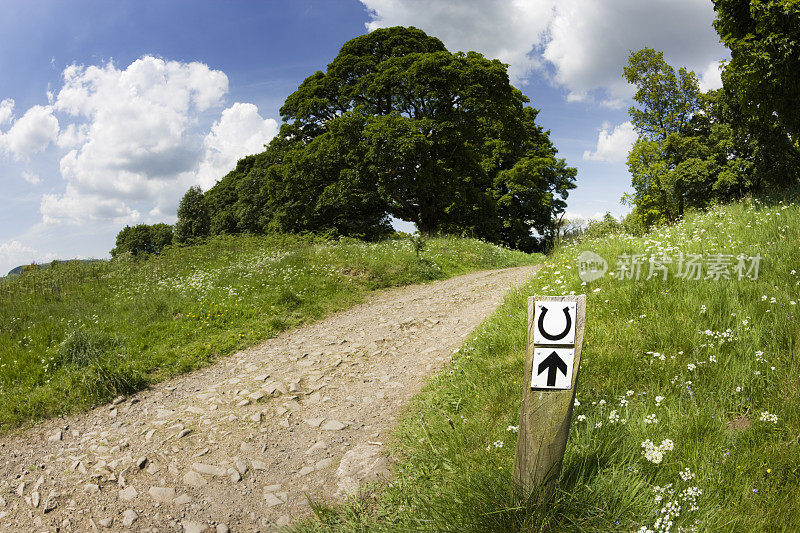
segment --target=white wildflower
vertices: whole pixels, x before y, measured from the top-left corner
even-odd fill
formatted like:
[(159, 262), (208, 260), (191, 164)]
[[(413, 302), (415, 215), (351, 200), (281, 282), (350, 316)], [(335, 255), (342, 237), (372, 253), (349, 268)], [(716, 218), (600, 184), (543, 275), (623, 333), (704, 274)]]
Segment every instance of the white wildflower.
[(772, 422), (773, 424), (777, 424), (778, 420), (778, 416), (776, 414), (772, 414), (767, 411), (763, 411), (760, 416), (760, 420), (766, 422)]

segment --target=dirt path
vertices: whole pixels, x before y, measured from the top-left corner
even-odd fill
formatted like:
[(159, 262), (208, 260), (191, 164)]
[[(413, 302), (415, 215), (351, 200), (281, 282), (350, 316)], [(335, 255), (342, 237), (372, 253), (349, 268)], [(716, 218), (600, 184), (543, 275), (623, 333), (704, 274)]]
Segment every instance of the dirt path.
[(49, 421), (0, 441), (0, 531), (269, 531), (309, 512), (306, 493), (313, 498), (337, 498), (357, 490), (358, 483), (384, 477), (389, 471), (381, 449), (403, 408), (429, 375), (447, 362), (466, 337), (499, 304), (505, 291), (534, 273), (536, 266), (470, 274), (439, 282), (378, 292), (366, 303), (313, 324), (284, 333), (256, 347), (230, 356), (214, 365), (81, 415)]

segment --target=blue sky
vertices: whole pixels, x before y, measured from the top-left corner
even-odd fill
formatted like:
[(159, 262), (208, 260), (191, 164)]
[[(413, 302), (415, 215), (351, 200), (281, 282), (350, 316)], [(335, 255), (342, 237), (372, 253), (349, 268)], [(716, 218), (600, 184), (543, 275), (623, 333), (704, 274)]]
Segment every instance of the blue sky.
[(381, 26), (414, 25), (442, 39), (450, 50), (475, 50), (508, 63), (512, 82), (528, 95), (562, 157), (579, 170), (577, 185), (568, 200), (568, 215), (588, 218), (609, 211), (618, 216), (627, 212), (618, 200), (630, 187), (624, 157), (634, 136), (625, 112), (632, 92), (620, 76), (629, 50), (649, 46), (665, 51), (668, 62), (697, 70), (704, 88), (719, 86), (718, 62), (729, 57), (711, 26), (713, 10), (710, 0), (376, 0), (231, 2), (213, 1), (106, 2), (4, 1), (0, 36), (0, 274), (21, 263), (73, 257), (106, 257), (119, 230), (128, 223), (174, 222), (177, 201), (190, 185), (212, 186), (241, 156), (258, 151), (278, 129), (280, 105), (305, 77), (328, 65), (346, 40)]

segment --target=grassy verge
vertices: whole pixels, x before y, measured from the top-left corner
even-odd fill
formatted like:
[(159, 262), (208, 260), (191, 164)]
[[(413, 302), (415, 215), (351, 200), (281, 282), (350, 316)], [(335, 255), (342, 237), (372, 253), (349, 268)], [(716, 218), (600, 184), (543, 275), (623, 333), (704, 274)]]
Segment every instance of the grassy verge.
[[(318, 509), (319, 519), (296, 528), (300, 531), (621, 531), (800, 531), (800, 463), (800, 370), (797, 302), (800, 296), (800, 205), (765, 206), (753, 201), (720, 208), (638, 238), (618, 234), (560, 248), (529, 285), (508, 295), (503, 305), (456, 355), (449, 370), (435, 377), (414, 403), (397, 432), (393, 451), (399, 460), (392, 485), (344, 506)], [(526, 316), (525, 302), (528, 295), (584, 293), (588, 295), (586, 337), (571, 431), (555, 502), (537, 505), (535, 495), (521, 495), (511, 483), (521, 392)], [(576, 256), (589, 249), (609, 260), (611, 273), (622, 254), (727, 254), (761, 255), (758, 279), (687, 280), (676, 277), (677, 263), (669, 266), (669, 277), (645, 279), (622, 281), (617, 274), (583, 285), (577, 275)]]
[(431, 238), (418, 260), (410, 240), (391, 240), (373, 244), (352, 240), (328, 241), (291, 235), (219, 237), (203, 245), (168, 249), (159, 257), (108, 262), (59, 264), (0, 282), (0, 431), (32, 421), (85, 408), (214, 361), (218, 357), (253, 344), (280, 331), (361, 301), (366, 292), (379, 288), (445, 278), (473, 270), (507, 267), (535, 263), (539, 258), (466, 238)]

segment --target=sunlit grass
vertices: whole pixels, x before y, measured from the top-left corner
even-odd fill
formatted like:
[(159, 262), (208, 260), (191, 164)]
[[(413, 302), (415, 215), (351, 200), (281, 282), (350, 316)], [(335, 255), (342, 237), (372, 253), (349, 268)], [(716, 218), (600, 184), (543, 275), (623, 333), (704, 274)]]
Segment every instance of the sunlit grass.
[[(800, 205), (765, 205), (749, 201), (690, 216), (682, 223), (639, 237), (614, 235), (560, 248), (527, 286), (509, 294), (501, 307), (454, 356), (450, 369), (435, 377), (414, 402), (396, 434), (393, 451), (398, 461), (393, 483), (375, 496), (346, 506), (320, 510), (320, 519), (297, 529), (340, 531), (653, 531), (800, 531), (800, 412), (797, 303), (800, 298)], [(521, 394), (526, 324), (526, 298), (530, 295), (587, 293), (587, 326), (572, 426), (555, 502), (539, 504), (535, 495), (523, 495), (511, 483)], [(671, 264), (669, 280), (621, 281), (614, 275), (583, 285), (577, 274), (576, 256), (587, 249), (606, 257), (613, 272), (616, 258), (623, 254), (721, 253), (762, 257), (758, 279), (685, 280), (675, 277), (677, 265)]]
[(220, 356), (254, 344), (285, 329), (360, 302), (368, 290), (438, 279), (470, 271), (535, 263), (538, 258), (471, 239), (431, 238), (418, 260), (410, 240), (390, 240), (370, 244), (350, 239), (327, 241), (319, 238), (278, 235), (219, 237), (204, 245), (169, 248), (158, 257), (90, 263), (63, 263), (0, 282), (0, 430), (45, 417), (83, 409), (166, 378), (207, 365)]

